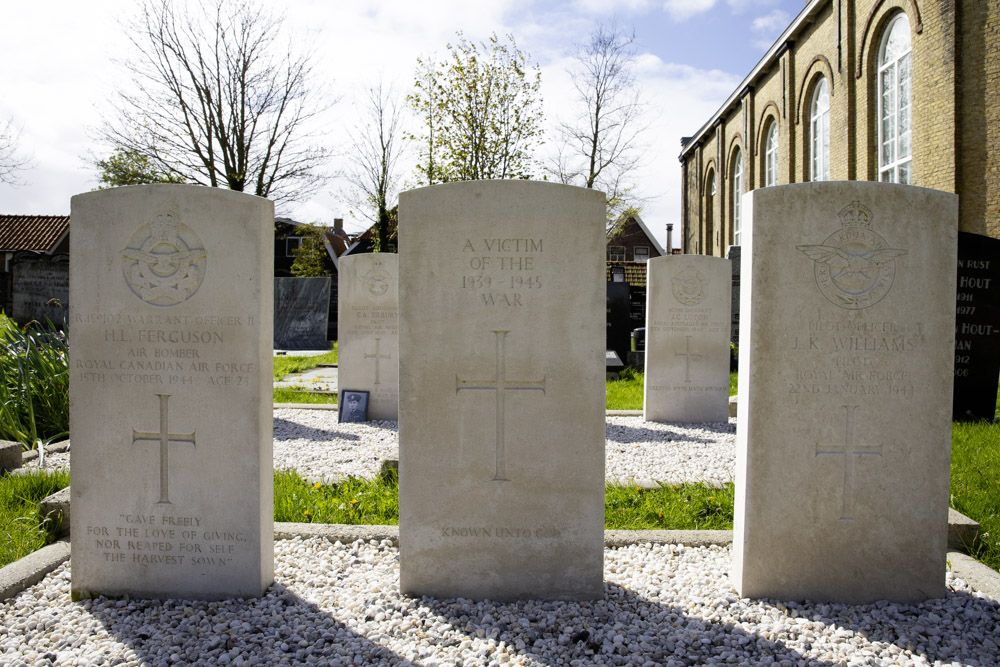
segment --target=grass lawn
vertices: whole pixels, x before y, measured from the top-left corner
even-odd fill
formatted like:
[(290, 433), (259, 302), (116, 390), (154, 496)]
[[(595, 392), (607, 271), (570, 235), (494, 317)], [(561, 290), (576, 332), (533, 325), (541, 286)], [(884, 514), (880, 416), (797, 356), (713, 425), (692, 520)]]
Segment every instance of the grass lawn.
[(69, 472), (51, 473), (32, 472), (24, 475), (0, 475), (0, 566), (10, 563), (52, 542), (59, 527), (48, 523), (38, 514), (38, 501), (69, 485)]

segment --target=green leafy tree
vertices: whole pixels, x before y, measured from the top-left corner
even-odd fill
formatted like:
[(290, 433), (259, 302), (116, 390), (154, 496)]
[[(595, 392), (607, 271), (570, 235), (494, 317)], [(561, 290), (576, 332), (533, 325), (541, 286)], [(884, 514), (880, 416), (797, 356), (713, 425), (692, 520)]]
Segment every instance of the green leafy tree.
[(146, 155), (154, 171), (177, 176), (188, 182), (247, 192), (279, 202), (304, 199), (320, 185), (325, 176), (320, 171), (331, 152), (317, 144), (318, 117), (331, 103), (312, 84), (312, 53), (289, 41), (287, 46), (281, 43), (283, 18), (269, 10), (262, 0), (140, 0), (136, 18), (125, 26), (135, 56), (123, 63), (132, 83), (122, 88), (98, 131), (100, 138), (118, 152)]
[(295, 258), (290, 269), (293, 275), (299, 277), (324, 277), (332, 275), (325, 264), (325, 259), (328, 255), (324, 244), (324, 229), (316, 225), (304, 224), (296, 227), (296, 234), (302, 237), (300, 246), (292, 252)]
[(537, 65), (529, 66), (528, 55), (518, 49), (512, 35), (508, 35), (506, 44), (493, 34), (486, 43), (469, 42), (459, 31), (457, 43), (447, 45), (448, 57), (439, 63), (418, 58), (415, 90), (407, 99), (424, 124), (424, 134), (415, 136), (421, 152), (418, 170), (423, 181), (429, 183), (482, 179), (530, 178), (535, 165), (533, 150), (542, 143), (541, 74)]
[(112, 187), (156, 183), (182, 183), (183, 179), (179, 175), (162, 172), (156, 169), (148, 156), (134, 151), (117, 150), (106, 159), (99, 160), (95, 163), (100, 172), (100, 180), (102, 184), (98, 189), (104, 189)]

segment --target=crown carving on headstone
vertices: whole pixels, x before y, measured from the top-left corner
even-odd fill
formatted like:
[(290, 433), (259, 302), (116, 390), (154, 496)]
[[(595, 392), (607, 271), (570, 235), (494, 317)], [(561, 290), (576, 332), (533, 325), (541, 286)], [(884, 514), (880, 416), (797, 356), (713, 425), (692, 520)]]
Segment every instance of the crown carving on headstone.
[(151, 236), (154, 242), (170, 242), (177, 238), (179, 227), (179, 214), (174, 210), (170, 208), (158, 209), (149, 223)]
[(838, 214), (845, 229), (848, 228), (861, 228), (870, 229), (872, 220), (874, 216), (872, 211), (857, 200), (855, 200), (841, 210)]

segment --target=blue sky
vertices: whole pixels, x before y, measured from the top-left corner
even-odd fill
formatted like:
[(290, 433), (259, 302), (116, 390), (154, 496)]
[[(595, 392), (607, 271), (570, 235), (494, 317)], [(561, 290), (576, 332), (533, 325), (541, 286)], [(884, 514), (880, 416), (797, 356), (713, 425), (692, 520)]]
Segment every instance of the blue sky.
[[(723, 102), (805, 4), (804, 0), (477, 0), (381, 0), (377, 2), (290, 0), (273, 4), (286, 9), (286, 28), (298, 41), (315, 43), (317, 79), (339, 99), (323, 118), (332, 145), (346, 149), (346, 130), (359, 121), (354, 108), (366, 88), (382, 80), (404, 94), (412, 80), (416, 57), (441, 54), (458, 29), (473, 40), (485, 39), (491, 32), (510, 33), (541, 67), (546, 122), (552, 125), (572, 114), (570, 81), (566, 72), (569, 49), (589, 32), (595, 21), (616, 17), (620, 26), (635, 28), (640, 51), (635, 70), (646, 100), (648, 113), (641, 170), (636, 175), (637, 190), (646, 198), (642, 216), (663, 243), (666, 223), (675, 223), (675, 239), (680, 238), (680, 169), (678, 160), (680, 137), (693, 134)], [(35, 167), (21, 174), (22, 186), (0, 185), (0, 213), (68, 214), (70, 196), (97, 187), (97, 176), (87, 157), (109, 153), (92, 138), (113, 92), (128, 83), (114, 59), (130, 54), (120, 23), (133, 9), (119, 0), (57, 0), (48, 2), (4, 2), (0, 14), (0, 121), (12, 117), (20, 131), (21, 151), (32, 158)], [(358, 231), (368, 224), (347, 205), (344, 183), (333, 178), (315, 197), (283, 211), (299, 220), (331, 224), (334, 217), (343, 217), (348, 230)], [(404, 171), (412, 183), (410, 161)]]

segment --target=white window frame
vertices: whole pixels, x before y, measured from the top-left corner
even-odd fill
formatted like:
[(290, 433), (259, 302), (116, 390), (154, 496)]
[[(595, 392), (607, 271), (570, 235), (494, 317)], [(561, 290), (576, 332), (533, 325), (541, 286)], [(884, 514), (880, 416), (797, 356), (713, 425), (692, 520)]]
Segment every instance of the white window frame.
[[(878, 143), (877, 147), (880, 181), (884, 182), (909, 184), (912, 180), (912, 45), (910, 37), (910, 25), (905, 13), (900, 13), (886, 26), (879, 49), (877, 80), (878, 120)], [(905, 52), (896, 54), (891, 61), (887, 61), (887, 48), (892, 36), (905, 37)], [(891, 91), (886, 90), (887, 79), (891, 79)]]
[(607, 247), (608, 261), (625, 261), (625, 245), (610, 245)]
[(650, 256), (650, 251), (649, 247), (643, 246), (635, 246), (633, 249), (633, 253), (634, 261), (640, 262), (644, 262), (649, 260)]
[(733, 233), (733, 245), (740, 245), (741, 227), (741, 208), (743, 188), (743, 166), (742, 151), (736, 148), (733, 158), (732, 199)]
[(830, 181), (830, 102), (829, 85), (825, 77), (821, 77), (814, 90), (810, 107), (810, 142), (811, 146), (810, 161), (811, 166), (810, 181)]
[(771, 121), (768, 126), (765, 141), (765, 155), (764, 186), (769, 187), (777, 184), (778, 159), (778, 131), (776, 122)]

